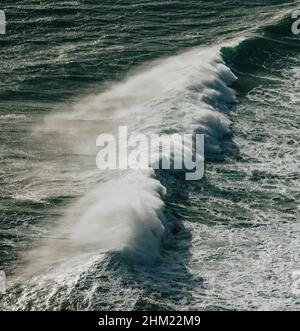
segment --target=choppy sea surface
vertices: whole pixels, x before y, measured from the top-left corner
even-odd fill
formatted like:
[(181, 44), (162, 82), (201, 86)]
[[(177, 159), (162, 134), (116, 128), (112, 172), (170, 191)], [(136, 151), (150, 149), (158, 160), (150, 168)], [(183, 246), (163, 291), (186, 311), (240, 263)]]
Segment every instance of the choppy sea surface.
[[(7, 275), (7, 292), (0, 297), (0, 310), (299, 310), (300, 239), (299, 210), (300, 186), (299, 168), (300, 106), (300, 38), (291, 31), (293, 10), (300, 9), (300, 1), (218, 1), (186, 0), (63, 1), (3, 0), (0, 6), (7, 15), (7, 34), (0, 37), (0, 267)], [(178, 174), (166, 171), (99, 171), (96, 166), (96, 138), (100, 133), (115, 132), (120, 125), (127, 125), (132, 132), (149, 133), (205, 133), (205, 177), (200, 181), (186, 181)]]

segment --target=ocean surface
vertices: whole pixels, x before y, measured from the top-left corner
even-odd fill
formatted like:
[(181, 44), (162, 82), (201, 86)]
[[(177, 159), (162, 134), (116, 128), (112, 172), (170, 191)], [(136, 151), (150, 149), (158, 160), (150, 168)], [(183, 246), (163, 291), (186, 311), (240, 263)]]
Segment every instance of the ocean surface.
[[(179, 0), (66, 1), (2, 0), (0, 7), (7, 15), (7, 34), (0, 37), (0, 267), (7, 275), (7, 292), (0, 297), (0, 310), (300, 310), (300, 291), (295, 275), (300, 274), (300, 232), (299, 215), (300, 181), (299, 167), (300, 155), (300, 37), (291, 32), (293, 10), (300, 9), (300, 1), (255, 0), (251, 1), (233, 0), (229, 1)], [(200, 181), (186, 181), (179, 175), (170, 171), (100, 171), (96, 166), (96, 139), (99, 134), (116, 131), (120, 125), (127, 125), (133, 133), (205, 133), (205, 177)]]

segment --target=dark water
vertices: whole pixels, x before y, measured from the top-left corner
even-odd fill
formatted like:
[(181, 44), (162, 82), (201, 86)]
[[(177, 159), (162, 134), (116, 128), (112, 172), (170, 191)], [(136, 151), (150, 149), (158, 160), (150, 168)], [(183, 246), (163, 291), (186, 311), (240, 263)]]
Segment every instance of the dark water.
[[(190, 310), (299, 309), (300, 301), (293, 276), (300, 269), (299, 248), (299, 133), (300, 74), (299, 37), (291, 33), (291, 12), (300, 6), (298, 1), (145, 1), (32, 1), (10, 1), (0, 3), (7, 15), (7, 35), (0, 37), (1, 82), (0, 87), (0, 269), (8, 274), (8, 291), (0, 300), (0, 309), (69, 309)], [(127, 125), (134, 131), (162, 133), (195, 131), (206, 134), (206, 176), (201, 182), (187, 182), (169, 173), (156, 173), (154, 178), (144, 174), (100, 173), (95, 166), (95, 139), (102, 132), (113, 131), (121, 124)]]

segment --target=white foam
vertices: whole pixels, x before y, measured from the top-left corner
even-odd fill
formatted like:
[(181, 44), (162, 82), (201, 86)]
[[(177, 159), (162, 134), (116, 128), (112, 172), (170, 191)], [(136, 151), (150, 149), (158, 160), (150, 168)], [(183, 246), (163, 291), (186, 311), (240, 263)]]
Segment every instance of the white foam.
[(133, 260), (137, 259), (141, 262), (152, 262), (160, 256), (159, 249), (160, 240), (164, 230), (161, 220), (163, 216), (162, 211), (164, 204), (161, 198), (164, 193), (164, 188), (157, 180), (153, 178), (153, 174), (144, 172), (138, 174), (134, 172), (121, 179), (113, 180), (109, 182), (98, 186), (90, 192), (76, 205), (74, 211), (67, 217), (75, 220), (70, 223), (71, 227), (68, 232), (71, 242), (77, 247), (81, 247), (85, 250), (90, 249), (93, 251), (96, 249), (107, 251), (121, 251), (125, 252), (126, 256), (132, 256)]
[(4, 115), (0, 115), (0, 120), (25, 120), (28, 118), (25, 115), (21, 114), (6, 114)]

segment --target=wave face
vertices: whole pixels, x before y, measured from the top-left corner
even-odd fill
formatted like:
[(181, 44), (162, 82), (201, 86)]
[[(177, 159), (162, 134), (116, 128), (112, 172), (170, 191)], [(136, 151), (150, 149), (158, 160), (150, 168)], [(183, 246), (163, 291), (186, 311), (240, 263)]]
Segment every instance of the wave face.
[[(11, 68), (14, 74), (4, 79), (0, 123), (5, 132), (1, 154), (3, 161), (1, 197), (6, 201), (0, 229), (0, 262), (9, 275), (9, 289), (0, 305), (2, 309), (34, 310), (121, 309), (143, 310), (164, 309), (294, 309), (299, 307), (289, 287), (289, 277), (299, 268), (297, 256), (299, 227), (296, 222), (299, 175), (296, 166), (299, 155), (297, 146), (299, 127), (294, 118), (298, 103), (299, 54), (298, 37), (290, 34), (290, 19), (285, 15), (298, 3), (290, 1), (284, 4), (271, 1), (261, 4), (223, 1), (221, 6), (200, 1), (173, 1), (164, 5), (147, 0), (142, 4), (124, 3), (111, 7), (110, 3), (77, 5), (68, 1), (49, 4), (49, 8), (41, 8), (28, 2), (9, 5), (14, 22), (10, 36), (1, 44), (0, 53), (13, 46), (16, 58), (6, 60), (2, 69)], [(186, 182), (179, 174), (168, 171), (98, 171), (95, 166), (97, 136), (102, 133), (114, 133), (123, 125), (128, 126), (129, 132), (146, 134), (205, 133), (206, 176), (201, 182)], [(46, 38), (54, 45), (48, 50), (40, 49), (39, 42), (25, 47), (25, 41), (18, 38), (21, 27), (40, 41)], [(21, 8), (23, 14), (32, 9), (32, 17), (24, 22), (18, 14)], [(7, 137), (9, 132), (16, 132), (11, 142)], [(83, 19), (74, 24), (74, 15), (78, 15)], [(20, 83), (20, 73), (25, 75)]]

